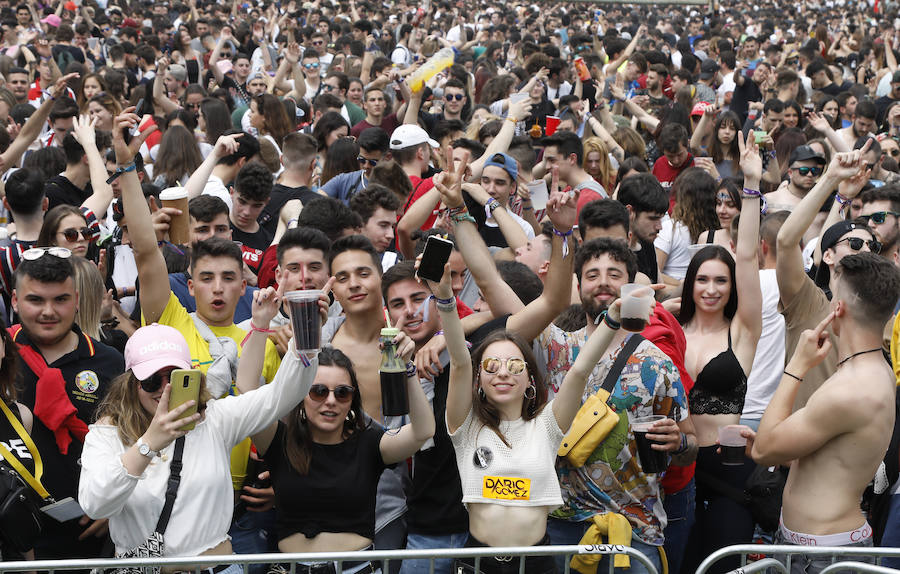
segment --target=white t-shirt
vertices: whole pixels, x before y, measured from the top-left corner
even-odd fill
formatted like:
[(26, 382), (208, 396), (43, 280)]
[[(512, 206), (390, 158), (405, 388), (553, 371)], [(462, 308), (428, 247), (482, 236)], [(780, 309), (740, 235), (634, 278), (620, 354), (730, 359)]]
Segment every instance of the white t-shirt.
[(662, 227), (654, 242), (654, 247), (668, 254), (667, 260), (664, 268), (659, 271), (677, 280), (683, 280), (692, 256), (689, 246), (692, 244), (688, 228), (682, 223), (675, 221), (667, 214), (662, 220)]
[(780, 297), (775, 269), (764, 269), (759, 271), (762, 294), (762, 329), (748, 381), (742, 418), (759, 420), (767, 407), (779, 384), (785, 363), (785, 317), (777, 310)]
[(463, 424), (450, 437), (455, 451), (463, 492), (463, 503), (477, 502), (498, 504), (508, 506), (560, 506), (563, 501), (555, 469), (556, 455), (564, 435), (555, 418), (550, 400), (537, 417), (525, 422), (522, 418), (512, 421), (501, 421), (499, 427), (510, 446), (506, 445), (494, 431), (484, 426), (471, 409)]

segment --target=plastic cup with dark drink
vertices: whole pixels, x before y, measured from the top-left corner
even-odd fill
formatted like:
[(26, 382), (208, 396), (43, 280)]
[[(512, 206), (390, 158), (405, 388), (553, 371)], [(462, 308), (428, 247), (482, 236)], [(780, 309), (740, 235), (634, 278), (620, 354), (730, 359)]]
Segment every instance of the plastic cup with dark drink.
[(667, 467), (667, 453), (664, 451), (656, 450), (651, 447), (652, 444), (662, 444), (651, 440), (646, 437), (648, 433), (652, 434), (651, 427), (657, 422), (666, 418), (664, 415), (650, 415), (652, 416), (640, 417), (631, 422), (631, 427), (634, 435), (640, 462), (644, 473), (659, 473), (665, 471)]
[(170, 217), (169, 235), (169, 239), (171, 243), (179, 245), (186, 245), (190, 244), (190, 218), (188, 206), (188, 194), (186, 189), (182, 187), (172, 187), (164, 190), (158, 195), (163, 207), (171, 207), (181, 210), (181, 215), (174, 215)]
[(397, 346), (392, 341), (401, 331), (396, 328), (389, 327), (381, 329), (380, 336), (382, 345), (382, 359), (379, 371), (381, 387), (382, 407), (383, 416), (401, 416), (409, 413), (406, 367), (402, 360), (397, 354)]
[(287, 302), (291, 317), (291, 322), (295, 345), (298, 355), (319, 351), (321, 344), (321, 319), (318, 302), (321, 291), (317, 290), (297, 290), (285, 293), (284, 298)]
[(649, 286), (632, 283), (621, 286), (621, 297), (622, 301), (620, 311), (622, 328), (631, 332), (641, 332), (647, 325), (654, 302), (653, 290)]
[(747, 439), (740, 434), (742, 430), (752, 430), (744, 425), (726, 425), (718, 428), (718, 440), (720, 445), (722, 457), (722, 464), (727, 465), (736, 466), (744, 464), (745, 454)]

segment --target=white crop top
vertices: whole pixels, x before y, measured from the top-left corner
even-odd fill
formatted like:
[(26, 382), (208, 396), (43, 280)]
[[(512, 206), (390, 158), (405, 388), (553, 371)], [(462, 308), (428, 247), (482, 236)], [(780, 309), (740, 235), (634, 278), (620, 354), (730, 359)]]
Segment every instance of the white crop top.
[(495, 432), (481, 423), (471, 409), (463, 425), (449, 436), (454, 447), (459, 474), (461, 479), (464, 503), (477, 502), (516, 506), (559, 506), (563, 502), (555, 468), (557, 452), (564, 436), (553, 414), (551, 400), (536, 418), (526, 421), (521, 418), (513, 421), (502, 421), (499, 428), (511, 446), (507, 447)]

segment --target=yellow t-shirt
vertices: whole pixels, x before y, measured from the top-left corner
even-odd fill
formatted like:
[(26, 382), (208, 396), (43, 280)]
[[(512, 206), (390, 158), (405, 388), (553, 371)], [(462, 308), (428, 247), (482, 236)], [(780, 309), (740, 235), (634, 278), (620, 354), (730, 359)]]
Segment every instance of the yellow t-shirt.
[(896, 316), (892, 326), (892, 334), (890, 344), (890, 352), (893, 368), (898, 385), (900, 385), (900, 312)]
[[(205, 374), (213, 360), (207, 343), (196, 328), (190, 315), (178, 300), (174, 293), (170, 293), (170, 297), (158, 323), (175, 328), (184, 336), (191, 354), (193, 368), (198, 369)], [(250, 451), (251, 440), (247, 438), (232, 450), (231, 459), (231, 471), (234, 489), (241, 490), (246, 474), (247, 462)], [(274, 344), (267, 340), (262, 375), (267, 383), (272, 381), (280, 365), (281, 359)], [(234, 324), (224, 327), (208, 326), (216, 337), (229, 337), (237, 344), (239, 357), (241, 352), (241, 344), (248, 332)], [(233, 382), (229, 394), (239, 394)], [(147, 324), (142, 314), (142, 326)]]

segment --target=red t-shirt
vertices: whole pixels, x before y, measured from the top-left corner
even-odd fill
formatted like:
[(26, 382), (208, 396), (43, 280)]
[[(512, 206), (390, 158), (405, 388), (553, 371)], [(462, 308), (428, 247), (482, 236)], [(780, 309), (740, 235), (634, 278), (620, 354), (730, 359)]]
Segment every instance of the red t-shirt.
[[(684, 364), (684, 358), (686, 347), (686, 339), (682, 328), (676, 318), (659, 303), (657, 303), (648, 325), (640, 334), (655, 345), (669, 357), (678, 370), (685, 393), (685, 400), (694, 383)], [(670, 465), (661, 482), (665, 492), (671, 494), (683, 489), (694, 476), (695, 462), (685, 467)]]
[(393, 113), (384, 117), (383, 118), (380, 126), (374, 126), (368, 123), (365, 119), (352, 127), (349, 134), (357, 139), (365, 129), (373, 127), (379, 127), (390, 136), (393, 132), (400, 124), (395, 113)]
[[(405, 204), (399, 217), (408, 210), (410, 206), (426, 193), (434, 187), (432, 178), (424, 179), (418, 176), (408, 176), (413, 187), (413, 191)], [(436, 219), (436, 214), (432, 213), (420, 229), (427, 230), (432, 228)]]
[(681, 166), (677, 168), (673, 168), (669, 163), (665, 156), (661, 156), (654, 164), (652, 169), (652, 173), (657, 179), (670, 197), (669, 213), (671, 214), (673, 208), (676, 200), (675, 196), (672, 192), (672, 185), (679, 174), (686, 169), (694, 166), (694, 160), (693, 156), (689, 154), (685, 163)]

